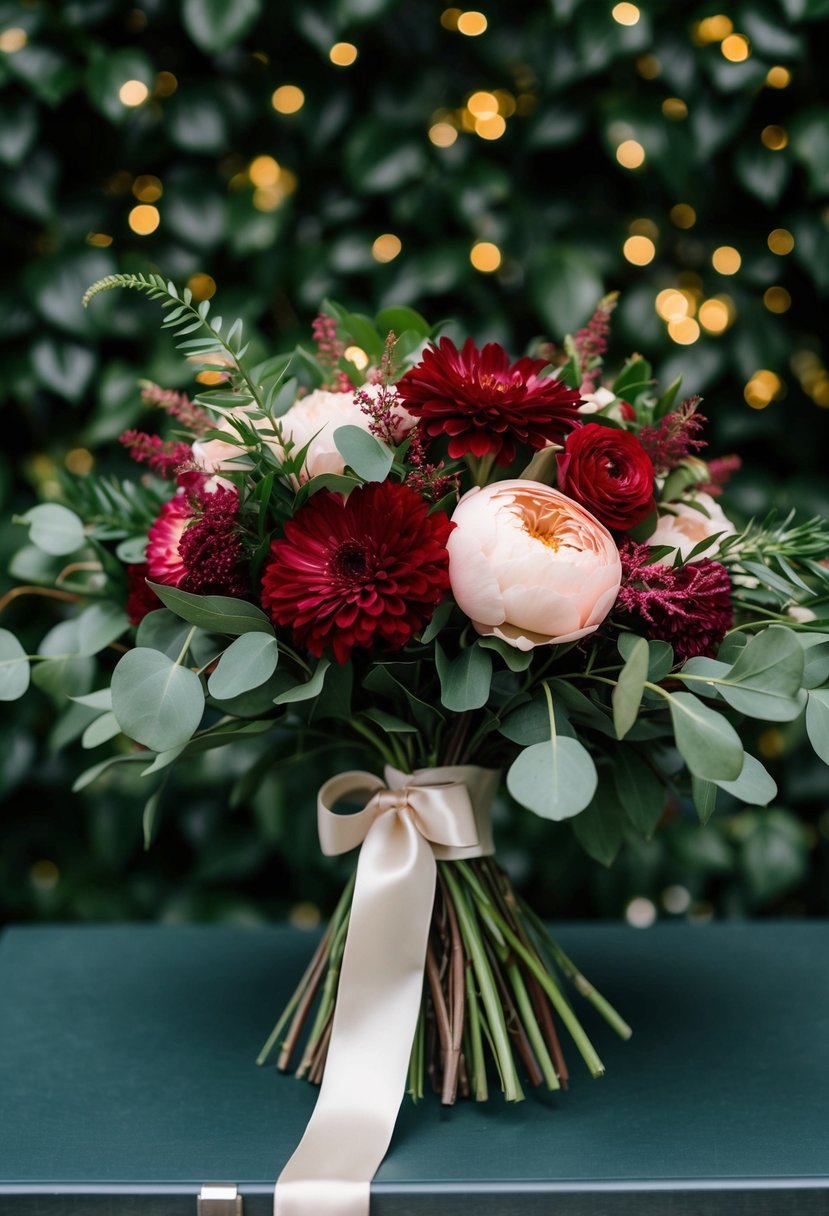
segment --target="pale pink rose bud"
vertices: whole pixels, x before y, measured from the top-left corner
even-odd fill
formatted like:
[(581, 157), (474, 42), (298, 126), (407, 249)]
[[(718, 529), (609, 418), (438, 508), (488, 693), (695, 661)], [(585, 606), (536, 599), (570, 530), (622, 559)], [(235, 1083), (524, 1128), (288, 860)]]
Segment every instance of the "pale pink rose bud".
[[(652, 546), (670, 546), (672, 551), (659, 560), (670, 565), (678, 552), (681, 560), (685, 560), (697, 544), (706, 538), (720, 534), (725, 536), (734, 534), (736, 530), (714, 498), (703, 492), (697, 492), (692, 503), (677, 502), (665, 505), (661, 510), (656, 529), (648, 539), (648, 544)], [(715, 557), (720, 548), (716, 542), (700, 553), (698, 557)], [(698, 504), (703, 510), (698, 509), (694, 504)]]
[[(303, 481), (323, 473), (341, 474), (346, 466), (334, 442), (334, 432), (341, 426), (356, 426), (370, 433), (370, 418), (355, 400), (352, 392), (332, 392), (319, 389), (298, 400), (279, 420), (284, 440), (292, 440), (292, 451), (296, 453), (309, 444), (300, 480)], [(396, 437), (399, 442), (415, 422), (402, 405), (395, 405), (394, 412), (400, 415), (400, 425)], [(364, 385), (361, 391), (374, 400), (381, 390), (379, 385)]]
[(450, 579), (454, 598), (480, 634), (494, 635), (524, 652), (538, 645), (571, 642), (595, 631), (614, 605), (622, 578), (618, 549), (607, 529), (577, 503), (555, 490), (527, 480), (507, 480), (472, 490), (461, 499), (453, 515), (454, 528), (447, 543), (450, 560)]

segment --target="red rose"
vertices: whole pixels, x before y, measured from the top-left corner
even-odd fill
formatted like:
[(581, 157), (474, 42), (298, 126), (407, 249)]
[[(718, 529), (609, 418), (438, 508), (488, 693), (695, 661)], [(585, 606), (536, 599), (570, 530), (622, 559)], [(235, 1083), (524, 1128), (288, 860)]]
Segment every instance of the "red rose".
[(565, 451), (557, 456), (559, 489), (586, 508), (607, 528), (626, 531), (640, 523), (655, 509), (653, 463), (637, 438), (630, 432), (591, 423), (576, 430), (567, 438)]

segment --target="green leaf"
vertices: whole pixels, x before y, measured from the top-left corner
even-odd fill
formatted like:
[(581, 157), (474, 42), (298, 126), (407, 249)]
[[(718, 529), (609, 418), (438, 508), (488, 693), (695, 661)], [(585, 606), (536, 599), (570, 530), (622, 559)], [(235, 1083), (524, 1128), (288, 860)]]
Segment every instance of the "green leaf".
[(532, 661), (533, 651), (521, 651), (504, 640), (494, 636), (485, 636), (478, 639), (477, 644), (484, 649), (497, 652), (510, 670), (519, 672), (527, 670)]
[(112, 680), (113, 711), (124, 733), (152, 751), (162, 751), (186, 742), (198, 728), (204, 709), (204, 696), (200, 680), (194, 672), (177, 664), (159, 651), (138, 647), (125, 654), (114, 669)]
[(451, 615), (453, 607), (453, 601), (448, 598), (440, 603), (436, 609), (431, 619), (425, 628), (421, 636), (421, 643), (425, 645), (431, 642), (441, 631), (448, 621)]
[(603, 285), (592, 258), (571, 246), (563, 245), (541, 248), (535, 253), (528, 266), (531, 296), (544, 322), (554, 336), (558, 337), (578, 327), (588, 319), (603, 294)]
[(793, 630), (774, 624), (753, 637), (742, 650), (728, 674), (717, 687), (722, 696), (732, 707), (749, 716), (772, 721), (787, 721), (796, 718), (803, 709), (803, 701), (799, 696), (804, 666), (803, 651)]
[[(548, 705), (543, 695), (537, 695), (505, 716), (498, 726), (499, 732), (508, 739), (523, 746), (549, 741), (551, 737), (551, 730)], [(556, 734), (575, 738), (576, 734), (561, 700), (557, 697), (554, 703), (555, 727)]]
[(744, 804), (756, 806), (765, 806), (775, 798), (777, 793), (777, 784), (762, 764), (753, 755), (745, 753), (743, 767), (738, 778), (733, 781), (717, 780), (714, 784)]
[(790, 146), (794, 156), (804, 167), (808, 175), (812, 194), (820, 196), (829, 192), (829, 107), (813, 107), (796, 114), (789, 128)]
[(126, 632), (129, 627), (129, 621), (126, 615), (117, 604), (106, 602), (89, 605), (76, 619), (77, 639), (77, 653), (85, 655), (97, 654)]
[(727, 719), (691, 694), (679, 692), (670, 695), (669, 706), (677, 746), (691, 773), (706, 780), (736, 780), (742, 769), (744, 752), (740, 738)]
[(15, 517), (15, 521), (29, 524), (31, 541), (42, 550), (51, 555), (59, 556), (74, 553), (84, 544), (85, 537), (83, 523), (75, 513), (62, 505), (53, 503), (43, 503), (32, 508), (22, 516)]
[(718, 787), (715, 783), (707, 781), (697, 776), (692, 776), (692, 799), (701, 823), (706, 824), (715, 810), (717, 802)]
[(391, 450), (362, 428), (354, 425), (338, 427), (334, 432), (333, 437), (338, 451), (347, 465), (366, 482), (383, 481), (391, 468), (393, 460), (393, 454)]
[(800, 882), (806, 876), (808, 861), (808, 849), (806, 835), (802, 826), (794, 816), (782, 811), (757, 812), (750, 822), (751, 829), (743, 840), (739, 853), (738, 863), (751, 895), (758, 902), (765, 902), (778, 897)]
[(151, 90), (155, 75), (153, 66), (147, 55), (141, 51), (130, 48), (118, 48), (110, 46), (94, 55), (87, 70), (86, 81), (87, 94), (93, 107), (112, 123), (119, 124), (134, 116), (134, 108), (124, 105), (119, 96), (121, 87), (129, 80), (139, 80)]
[(398, 339), (407, 331), (415, 331), (422, 340), (430, 335), (430, 326), (420, 313), (408, 307), (402, 306), (386, 307), (378, 313), (375, 320), (376, 329), (383, 338), (388, 332), (393, 331)]
[(767, 149), (759, 141), (755, 144), (744, 143), (739, 147), (734, 162), (735, 174), (738, 181), (748, 192), (767, 206), (773, 206), (779, 201), (791, 176), (792, 162), (787, 154)]
[(825, 634), (812, 633), (808, 634), (798, 633), (797, 637), (799, 644), (804, 648), (804, 670), (802, 683), (804, 688), (813, 689), (825, 684), (829, 678), (829, 637)]
[(164, 653), (174, 660), (179, 655), (190, 631), (188, 623), (175, 614), (166, 609), (158, 609), (148, 613), (141, 621), (136, 632), (136, 646), (155, 649)]
[(214, 53), (225, 51), (236, 45), (251, 30), (262, 10), (261, 0), (232, 0), (232, 4), (224, 0), (183, 0), (182, 19), (185, 29), (193, 41), (203, 52)]
[(308, 681), (281, 693), (274, 700), (274, 704), (279, 705), (296, 703), (312, 699), (318, 696), (322, 689), (326, 674), (331, 665), (328, 659), (322, 658), (318, 662), (315, 670)]
[(558, 821), (577, 815), (588, 806), (596, 790), (598, 778), (592, 757), (576, 738), (554, 736), (549, 742), (534, 744), (524, 749), (514, 761), (507, 774), (507, 787), (513, 799), (542, 817)]
[(485, 705), (489, 695), (492, 676), (492, 661), (488, 652), (474, 644), (463, 650), (454, 660), (449, 660), (440, 644), (435, 644), (435, 660), (441, 687), (441, 701), (444, 707), (452, 712), (462, 712), (480, 708)]
[(417, 733), (417, 727), (403, 720), (378, 708), (373, 707), (363, 711), (364, 716), (382, 728), (388, 734), (404, 733)]
[(218, 664), (208, 680), (208, 691), (211, 696), (221, 700), (234, 697), (258, 687), (270, 678), (277, 666), (279, 651), (276, 638), (265, 633), (253, 632), (238, 636), (223, 653)]
[(651, 384), (653, 380), (653, 372), (650, 364), (641, 357), (636, 356), (627, 360), (612, 386), (612, 390), (617, 397), (626, 399), (632, 389)]
[(647, 838), (651, 838), (663, 814), (666, 798), (665, 785), (653, 768), (635, 748), (627, 745), (616, 750), (613, 755), (613, 778), (619, 801), (632, 825)]
[(612, 691), (613, 719), (618, 739), (623, 739), (636, 721), (644, 692), (644, 686), (648, 676), (649, 650), (647, 640), (639, 636), (630, 648), (630, 655), (619, 674), (617, 682)]
[(106, 712), (98, 717), (85, 728), (81, 740), (81, 746), (86, 749), (91, 749), (115, 737), (121, 733), (121, 728), (113, 712)]
[(142, 818), (142, 828), (144, 849), (149, 850), (157, 829), (161, 798), (164, 788), (163, 780), (158, 789), (153, 792), (147, 800), (143, 809)]
[(829, 689), (813, 689), (809, 691), (806, 712), (806, 727), (809, 740), (815, 752), (825, 764), (829, 765)]
[(30, 680), (30, 669), (25, 650), (15, 636), (7, 630), (0, 628), (0, 701), (13, 701), (18, 699), (27, 691)]
[(71, 788), (73, 793), (79, 792), (86, 788), (113, 765), (124, 763), (147, 763), (148, 757), (144, 754), (129, 753), (107, 758), (86, 770), (75, 780)]
[(603, 774), (596, 795), (582, 813), (573, 820), (574, 833), (587, 854), (605, 866), (610, 866), (618, 852), (623, 840), (623, 817), (613, 796), (612, 785), (607, 774)]
[(261, 632), (273, 635), (273, 628), (267, 616), (258, 608), (247, 602), (234, 597), (214, 596), (202, 596), (182, 591), (175, 587), (149, 582), (149, 585), (163, 603), (174, 613), (191, 624), (216, 633), (236, 636), (251, 632)]

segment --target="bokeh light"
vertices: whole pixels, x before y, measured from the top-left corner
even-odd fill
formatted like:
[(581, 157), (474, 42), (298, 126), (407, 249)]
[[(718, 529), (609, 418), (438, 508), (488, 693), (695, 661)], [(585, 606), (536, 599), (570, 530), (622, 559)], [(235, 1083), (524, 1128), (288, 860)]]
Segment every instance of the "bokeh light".
[(732, 246), (725, 245), (717, 248), (712, 255), (711, 261), (715, 270), (722, 275), (732, 275), (738, 272), (742, 263), (742, 259), (738, 250)]
[(616, 149), (616, 159), (621, 166), (628, 169), (637, 169), (645, 163), (646, 155), (643, 146), (637, 141), (633, 139), (628, 139), (621, 142)]
[(784, 386), (779, 376), (773, 371), (766, 369), (760, 369), (754, 373), (744, 387), (744, 399), (751, 408), (759, 410), (766, 408), (773, 400), (781, 394)]
[(634, 265), (643, 266), (649, 264), (654, 258), (656, 251), (655, 244), (649, 237), (640, 235), (632, 235), (623, 244), (623, 254), (626, 260)]
[(272, 107), (279, 113), (287, 115), (297, 113), (305, 104), (305, 95), (302, 89), (292, 84), (284, 84), (275, 89), (271, 98)]
[(372, 255), (375, 260), (381, 263), (388, 263), (395, 259), (402, 250), (402, 243), (399, 237), (391, 233), (385, 233), (377, 237), (372, 244)]
[(335, 66), (346, 67), (352, 65), (356, 60), (358, 56), (358, 52), (357, 48), (354, 44), (346, 42), (338, 42), (331, 47), (329, 53), (329, 59)]
[(682, 229), (690, 229), (696, 223), (697, 217), (695, 209), (687, 203), (678, 203), (673, 206), (670, 211), (670, 218), (674, 225)]
[(618, 23), (625, 26), (632, 26), (638, 23), (641, 15), (639, 9), (635, 4), (623, 2), (615, 5), (611, 12), (612, 18)]
[(138, 235), (149, 235), (158, 228), (160, 221), (160, 214), (158, 209), (154, 206), (146, 204), (139, 204), (130, 211), (128, 217), (129, 227)]
[(498, 269), (502, 260), (501, 251), (496, 244), (486, 241), (478, 241), (473, 246), (469, 255), (472, 266), (477, 270), (484, 273), (492, 273)]
[(771, 286), (764, 293), (763, 298), (763, 302), (766, 308), (773, 313), (778, 314), (785, 313), (791, 306), (791, 297), (789, 292), (781, 286)]
[(794, 247), (794, 238), (788, 230), (781, 228), (772, 230), (767, 239), (768, 248), (773, 253), (779, 256), (784, 256), (790, 253)]
[(143, 81), (132, 79), (123, 83), (119, 90), (119, 99), (124, 106), (132, 108), (140, 106), (146, 101), (149, 95), (149, 88)]
[(483, 34), (489, 25), (486, 17), (482, 12), (475, 10), (462, 12), (458, 17), (456, 27), (457, 31), (464, 35), (474, 37)]
[(742, 62), (748, 59), (751, 52), (749, 43), (746, 37), (738, 33), (734, 33), (729, 35), (722, 41), (720, 49), (724, 57), (731, 62)]

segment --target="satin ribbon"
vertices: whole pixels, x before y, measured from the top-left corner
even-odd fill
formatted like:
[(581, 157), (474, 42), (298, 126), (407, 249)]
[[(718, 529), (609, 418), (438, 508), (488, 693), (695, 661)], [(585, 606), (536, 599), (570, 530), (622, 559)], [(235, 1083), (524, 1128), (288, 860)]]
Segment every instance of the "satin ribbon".
[[(489, 813), (498, 773), (471, 765), (420, 770), (408, 775), (387, 766), (384, 782), (371, 773), (349, 772), (327, 781), (318, 794), (318, 829), (323, 853), (334, 856), (362, 845), (324, 1075), (315, 1109), (300, 1143), (276, 1182), (274, 1216), (368, 1216), (371, 1180), (387, 1152), (407, 1080), (409, 1061), (421, 1002), (426, 954), (436, 883), (436, 859), (451, 860), (488, 855), (494, 851)], [(362, 810), (348, 816), (334, 813), (335, 803), (359, 797), (366, 802)]]

